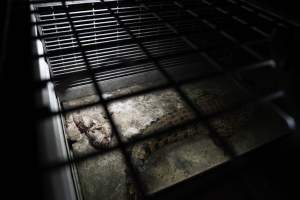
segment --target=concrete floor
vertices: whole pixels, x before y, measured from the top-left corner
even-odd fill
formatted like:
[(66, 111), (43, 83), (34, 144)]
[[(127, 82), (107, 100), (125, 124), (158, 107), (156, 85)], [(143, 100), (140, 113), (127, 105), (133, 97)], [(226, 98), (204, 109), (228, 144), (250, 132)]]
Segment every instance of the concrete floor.
[[(197, 125), (187, 126), (183, 129), (171, 131), (165, 135), (137, 143), (127, 149), (135, 167), (140, 174), (147, 193), (152, 193), (172, 185), (209, 169), (230, 160), (224, 153), (220, 147), (216, 146), (209, 136), (209, 131), (199, 122)], [(127, 142), (135, 138), (153, 134), (158, 130), (178, 124), (195, 117), (191, 110), (174, 90), (166, 89), (149, 94), (141, 95), (109, 103), (109, 111), (121, 135), (123, 142)], [(240, 109), (209, 121), (221, 133), (221, 137), (234, 147), (237, 154), (242, 154), (260, 146), (288, 132), (287, 127), (284, 120), (266, 106), (259, 105)], [(128, 199), (132, 193), (128, 183), (130, 178), (120, 151), (115, 150), (108, 153), (84, 160), (77, 165), (79, 179), (84, 199)], [(100, 105), (65, 114), (65, 124), (67, 137), (72, 143), (71, 148), (75, 155), (79, 156), (102, 150), (103, 144), (107, 148), (117, 144), (115, 137), (111, 132), (111, 128), (103, 109)], [(182, 89), (203, 114), (211, 114), (248, 97), (235, 83), (225, 78), (221, 78), (182, 86)], [(96, 94), (85, 97), (63, 102), (64, 107), (76, 106), (96, 101)], [(125, 88), (126, 92), (143, 87), (139, 85), (131, 87)], [(119, 90), (105, 94), (110, 97), (123, 92)], [(81, 122), (76, 121), (76, 116), (81, 116)]]

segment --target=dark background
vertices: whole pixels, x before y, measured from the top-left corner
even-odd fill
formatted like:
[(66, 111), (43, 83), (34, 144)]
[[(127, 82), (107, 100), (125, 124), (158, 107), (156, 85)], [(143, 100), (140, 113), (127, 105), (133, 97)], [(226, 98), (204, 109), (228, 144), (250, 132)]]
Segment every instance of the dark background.
[[(300, 19), (299, 6), (299, 1), (295, 0), (256, 0), (252, 2), (256, 2), (263, 5), (263, 6), (268, 7), (277, 11), (278, 12), (283, 14), (288, 17), (298, 20)], [(247, 0), (250, 1), (252, 0)]]
[[(32, 71), (33, 69), (30, 42), (30, 33), (29, 14), (28, 7), (25, 0), (5, 0), (0, 2), (0, 12), (1, 16), (0, 21), (1, 46), (0, 81), (0, 101), (1, 109), (0, 113), (1, 127), (0, 131), (1, 137), (1, 181), (3, 186), (1, 190), (1, 199), (14, 199), (21, 198), (40, 199), (41, 188), (40, 186), (38, 169), (36, 159), (36, 146), (35, 139), (37, 134), (34, 127), (36, 120), (36, 111), (34, 107), (34, 88)], [(8, 10), (8, 3), (12, 4), (10, 12)]]
[[(15, 199), (19, 198), (40, 199), (42, 190), (41, 183), (41, 175), (39, 167), (37, 163), (36, 134), (35, 126), (41, 113), (35, 109), (34, 94), (34, 90), (36, 86), (33, 81), (33, 68), (30, 41), (30, 29), (28, 5), (23, 0), (2, 0), (0, 4), (0, 26), (1, 66), (0, 70), (1, 120), (0, 138), (1, 154), (1, 166), (5, 168), (1, 172), (1, 180), (4, 191), (2, 195), (4, 199)], [(293, 195), (299, 196), (299, 161), (298, 146), (294, 143), (295, 139), (291, 138), (273, 144), (267, 148), (261, 149), (254, 153), (246, 160), (241, 161), (246, 167), (239, 168), (235, 171), (227, 171), (217, 179), (209, 184), (201, 187), (195, 183), (194, 187), (198, 190), (197, 197), (193, 192), (186, 196), (187, 199), (196, 199), (209, 197), (212, 199), (228, 199), (225, 197), (232, 197), (243, 191), (245, 199), (296, 199)], [(287, 0), (283, 1), (265, 0), (259, 0), (262, 4), (280, 12), (293, 19), (300, 20), (297, 1)], [(8, 12), (7, 7), (9, 1), (11, 4), (11, 11)], [(188, 191), (190, 188), (184, 188)], [(8, 22), (9, 26), (5, 26)], [(240, 189), (239, 186), (245, 188)]]

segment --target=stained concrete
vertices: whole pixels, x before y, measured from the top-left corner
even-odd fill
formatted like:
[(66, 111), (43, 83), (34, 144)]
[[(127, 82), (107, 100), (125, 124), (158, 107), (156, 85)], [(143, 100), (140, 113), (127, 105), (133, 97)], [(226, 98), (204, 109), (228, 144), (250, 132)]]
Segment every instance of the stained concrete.
[[(160, 145), (141, 161), (134, 151), (144, 151), (143, 146), (146, 141), (133, 145), (139, 148), (129, 148), (128, 151), (132, 158), (134, 166), (140, 173), (147, 192), (152, 193), (205, 171), (230, 159), (224, 153), (222, 149), (214, 144), (210, 137), (208, 130), (200, 123), (197, 128), (188, 126), (184, 130), (169, 131), (167, 142)], [(107, 107), (122, 137), (122, 141), (127, 141), (134, 137), (147, 135), (167, 126), (171, 126), (194, 118), (194, 114), (173, 89), (167, 89), (112, 102)], [(233, 114), (225, 115), (211, 124), (224, 132), (229, 131), (232, 133), (220, 135), (223, 139), (230, 143), (239, 154), (245, 153), (286, 133), (287, 127), (284, 121), (274, 112), (260, 105), (249, 108), (242, 112), (238, 110)], [(119, 151), (113, 151), (108, 153), (85, 160), (78, 164), (77, 169), (82, 192), (85, 199), (124, 199), (128, 199), (128, 176), (122, 155)], [(194, 104), (207, 114), (218, 111), (222, 108), (246, 98), (248, 96), (233, 82), (223, 78), (204, 82), (186, 85), (182, 87), (184, 91)], [(103, 127), (109, 133), (110, 127), (102, 107), (98, 105), (70, 113), (65, 116), (65, 121), (67, 138), (72, 142), (72, 149), (75, 155), (83, 155), (102, 150), (97, 149), (89, 139), (88, 135), (77, 130), (72, 115), (88, 116), (93, 119), (91, 124), (97, 124)], [(77, 106), (81, 104), (96, 101), (98, 96), (92, 95), (75, 100), (65, 101), (63, 106)], [(151, 139), (156, 145), (163, 140)], [(105, 95), (115, 95), (119, 91), (114, 91)], [(239, 119), (246, 115), (245, 120)], [(130, 87), (125, 91), (131, 91)], [(179, 136), (179, 140), (173, 139)]]
[(143, 167), (138, 167), (142, 180), (144, 181), (147, 193), (151, 194), (195, 175), (205, 171), (230, 159), (226, 156), (225, 156), (222, 150), (215, 145), (207, 134), (207, 130), (203, 129), (203, 132), (201, 132), (196, 136), (171, 144), (161, 148), (157, 151), (153, 153), (145, 163)]
[(109, 105), (109, 109), (116, 124), (125, 142), (126, 141), (131, 138), (140, 134), (146, 134), (143, 130), (147, 127), (155, 123), (157, 125), (153, 128), (153, 132), (172, 126), (171, 122), (167, 124), (160, 122), (160, 119), (170, 113), (174, 116), (180, 116), (183, 109), (184, 110), (190, 113), (190, 117), (181, 121), (182, 124), (185, 121), (193, 118), (193, 114), (189, 107), (185, 103), (175, 91), (171, 89), (168, 89), (160, 91), (154, 92), (145, 95), (141, 95), (133, 97), (120, 101), (114, 102)]
[(127, 193), (126, 167), (124, 162), (123, 157), (120, 151), (113, 151), (106, 154), (87, 159), (81, 162), (77, 165), (77, 169), (81, 188), (81, 192), (86, 200), (103, 200), (101, 199), (113, 200), (126, 199)]

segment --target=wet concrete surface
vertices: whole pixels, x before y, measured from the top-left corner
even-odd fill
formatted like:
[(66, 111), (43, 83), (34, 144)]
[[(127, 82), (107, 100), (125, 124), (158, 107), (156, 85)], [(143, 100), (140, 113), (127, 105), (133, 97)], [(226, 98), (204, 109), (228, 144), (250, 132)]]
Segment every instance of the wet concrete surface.
[[(230, 160), (221, 148), (214, 143), (207, 128), (200, 123), (180, 129), (172, 130), (161, 136), (156, 136), (155, 131), (184, 122), (195, 117), (194, 113), (173, 89), (167, 89), (132, 97), (117, 101), (113, 101), (107, 106), (124, 143), (135, 138), (150, 135), (154, 137), (130, 146), (127, 150), (134, 166), (140, 174), (147, 193), (152, 193), (170, 186), (225, 162)], [(236, 154), (242, 154), (273, 140), (287, 132), (287, 125), (275, 112), (262, 105), (241, 108), (210, 120), (210, 124), (218, 131), (223, 139), (235, 148)], [(126, 170), (124, 159), (120, 151), (111, 151), (111, 152), (81, 161), (77, 166), (78, 175), (84, 199), (130, 199), (128, 184), (129, 175)], [(102, 145), (112, 146), (117, 145), (109, 124), (102, 107), (98, 105), (72, 112), (65, 115), (65, 123), (67, 138), (72, 143), (71, 147), (74, 155), (83, 155), (102, 150)], [(225, 78), (184, 85), (182, 89), (200, 111), (205, 115), (217, 112), (248, 97), (235, 83)], [(91, 95), (85, 97), (62, 102), (64, 107), (74, 107), (91, 102), (97, 101), (97, 95)], [(143, 88), (139, 84), (125, 89), (125, 93)], [(123, 91), (117, 90), (104, 94), (111, 97)], [(76, 120), (77, 116), (81, 116), (80, 120)]]

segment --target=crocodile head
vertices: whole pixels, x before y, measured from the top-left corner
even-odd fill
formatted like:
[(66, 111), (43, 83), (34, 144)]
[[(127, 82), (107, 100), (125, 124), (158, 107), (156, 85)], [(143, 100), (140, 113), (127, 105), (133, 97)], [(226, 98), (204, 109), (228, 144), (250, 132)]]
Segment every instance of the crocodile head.
[(73, 120), (77, 127), (81, 133), (86, 135), (91, 145), (96, 148), (106, 148), (110, 146), (112, 139), (112, 135), (111, 131), (104, 127), (99, 120), (97, 120), (89, 116), (77, 114), (73, 115)]

